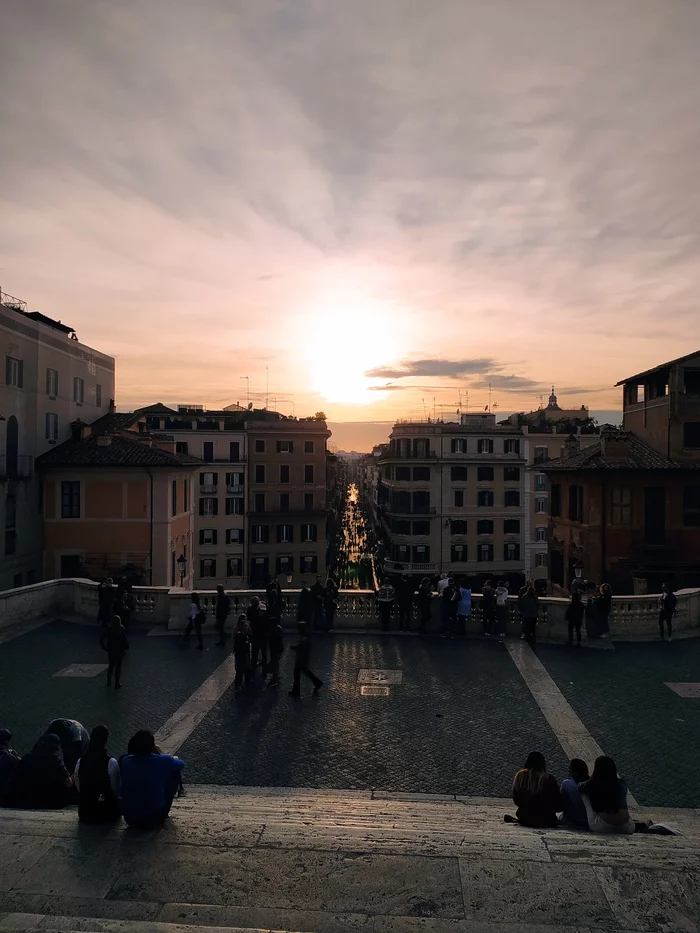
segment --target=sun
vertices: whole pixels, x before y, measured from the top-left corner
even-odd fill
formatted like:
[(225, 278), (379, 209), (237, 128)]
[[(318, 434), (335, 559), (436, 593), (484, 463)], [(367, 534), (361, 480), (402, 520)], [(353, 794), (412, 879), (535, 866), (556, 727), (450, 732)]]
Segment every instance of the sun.
[(327, 401), (347, 404), (368, 405), (379, 401), (387, 395), (377, 389), (385, 380), (366, 376), (367, 372), (396, 357), (396, 342), (389, 314), (380, 308), (343, 306), (318, 312), (312, 319), (311, 333), (304, 341), (312, 390), (320, 394)]

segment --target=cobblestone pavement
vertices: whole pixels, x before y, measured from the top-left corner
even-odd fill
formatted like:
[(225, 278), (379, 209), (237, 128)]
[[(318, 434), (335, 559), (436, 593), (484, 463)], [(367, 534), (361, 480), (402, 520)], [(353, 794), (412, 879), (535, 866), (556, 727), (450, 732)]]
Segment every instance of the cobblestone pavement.
[(538, 646), (537, 653), (562, 692), (604, 751), (613, 757), (641, 806), (698, 807), (700, 798), (700, 698), (681, 698), (664, 683), (700, 683), (700, 640), (693, 639), (633, 644), (616, 642), (615, 651), (580, 651), (553, 646)]

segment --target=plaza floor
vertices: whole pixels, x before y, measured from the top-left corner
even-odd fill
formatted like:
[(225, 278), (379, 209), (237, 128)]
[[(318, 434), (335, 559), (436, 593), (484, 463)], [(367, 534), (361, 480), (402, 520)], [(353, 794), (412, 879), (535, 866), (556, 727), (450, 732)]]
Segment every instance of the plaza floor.
[[(23, 634), (0, 646), (0, 725), (13, 731), (13, 746), (26, 751), (53, 717), (77, 718), (89, 728), (101, 721), (110, 726), (112, 753), (121, 754), (131, 733), (142, 727), (157, 730), (187, 709), (193, 695), (199, 694), (200, 711), (180, 744), (188, 783), (349, 789), (501, 797), (509, 795), (513, 774), (531, 749), (542, 750), (554, 775), (564, 777), (567, 759), (556, 728), (549, 724), (505, 644), (483, 641), (448, 642), (435, 638), (338, 634), (315, 639), (312, 666), (327, 685), (318, 698), (312, 698), (310, 684), (302, 685), (304, 696), (299, 702), (287, 697), (294, 655), (285, 651), (282, 688), (270, 690), (257, 681), (239, 695), (226, 682), (208, 703), (206, 687), (228, 654), (207, 637), (204, 652), (183, 646), (182, 638), (134, 633), (121, 691), (107, 690), (103, 673), (93, 677), (54, 677), (70, 664), (105, 664), (93, 628), (56, 621)], [(558, 646), (539, 646), (536, 652), (563, 697), (605, 753), (614, 756), (640, 806), (696, 807), (700, 756), (700, 697), (682, 697), (665, 684), (700, 682), (700, 642), (687, 641), (616, 646), (614, 651), (573, 650)], [(361, 696), (358, 673), (362, 669), (401, 671), (402, 683), (389, 686), (388, 696)]]

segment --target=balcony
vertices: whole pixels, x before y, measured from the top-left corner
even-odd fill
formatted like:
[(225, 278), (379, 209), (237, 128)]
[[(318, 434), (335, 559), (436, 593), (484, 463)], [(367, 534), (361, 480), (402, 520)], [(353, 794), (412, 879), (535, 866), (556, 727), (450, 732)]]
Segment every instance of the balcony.
[(0, 455), (0, 482), (15, 481), (19, 481), (26, 482), (32, 478), (34, 470), (34, 458), (29, 455), (20, 455), (12, 459), (8, 462), (6, 455)]
[(227, 484), (226, 489), (227, 494), (234, 495), (240, 495), (244, 494), (245, 490), (244, 485), (233, 485)]
[(432, 450), (427, 450), (422, 452), (406, 451), (400, 452), (384, 452), (378, 459), (379, 463), (392, 460), (414, 460), (437, 459), (438, 453)]
[(218, 486), (215, 484), (200, 484), (200, 495), (218, 495)]

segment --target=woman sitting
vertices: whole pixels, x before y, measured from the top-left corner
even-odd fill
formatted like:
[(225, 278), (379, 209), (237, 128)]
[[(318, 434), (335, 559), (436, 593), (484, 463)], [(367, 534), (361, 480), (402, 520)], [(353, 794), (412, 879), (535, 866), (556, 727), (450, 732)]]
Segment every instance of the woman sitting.
[[(536, 828), (556, 827), (558, 825), (557, 812), (560, 797), (558, 784), (554, 776), (547, 772), (545, 759), (540, 752), (530, 752), (523, 768), (515, 774), (513, 789), (513, 799), (517, 807), (516, 821), (525, 826)], [(511, 822), (512, 818), (506, 817), (506, 821)]]
[(589, 779), (588, 765), (582, 759), (574, 759), (570, 761), (569, 777), (563, 781), (560, 789), (561, 805), (562, 811), (559, 816), (561, 822), (567, 825), (582, 828), (588, 828), (588, 822), (587, 813), (582, 798), (579, 785)]
[(92, 730), (88, 750), (77, 762), (74, 775), (75, 785), (79, 793), (78, 813), (80, 822), (96, 824), (115, 822), (120, 816), (121, 775), (117, 761), (108, 755), (106, 746), (110, 733), (104, 725), (98, 725)]
[(73, 780), (65, 766), (62, 754), (60, 738), (55, 734), (46, 732), (38, 741), (31, 752), (23, 756), (14, 771), (13, 786), (10, 796), (10, 805), (17, 808), (40, 809), (61, 809), (69, 803), (69, 795), (73, 788)]
[(633, 834), (635, 830), (635, 822), (631, 819), (627, 804), (627, 786), (618, 776), (615, 762), (607, 756), (601, 756), (596, 759), (592, 776), (589, 780), (579, 786), (587, 816), (588, 826), (592, 832), (604, 834)]

